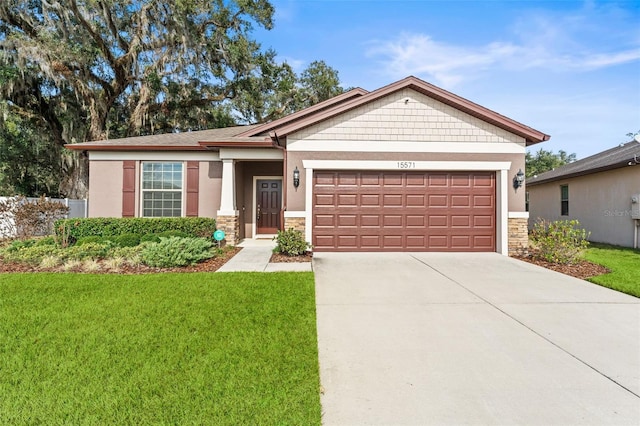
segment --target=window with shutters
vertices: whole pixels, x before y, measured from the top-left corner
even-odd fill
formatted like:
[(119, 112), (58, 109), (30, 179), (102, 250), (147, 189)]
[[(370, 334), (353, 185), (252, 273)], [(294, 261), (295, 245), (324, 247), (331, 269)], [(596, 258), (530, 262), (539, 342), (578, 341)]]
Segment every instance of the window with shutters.
[(142, 190), (142, 217), (178, 217), (182, 216), (183, 208), (183, 164), (180, 162), (143, 162), (141, 182)]

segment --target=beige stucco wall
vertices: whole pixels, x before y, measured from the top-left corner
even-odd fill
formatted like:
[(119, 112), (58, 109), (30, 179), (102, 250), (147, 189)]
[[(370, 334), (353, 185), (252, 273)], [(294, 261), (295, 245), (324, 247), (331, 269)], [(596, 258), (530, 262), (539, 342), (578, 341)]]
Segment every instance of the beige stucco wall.
[(198, 213), (200, 217), (215, 217), (219, 209), (221, 192), (222, 168), (222, 163), (219, 161), (203, 161), (199, 163), (199, 188)]
[(320, 123), (302, 130), (288, 137), (290, 141), (298, 139), (305, 140), (351, 140), (437, 142), (506, 142), (524, 145), (523, 138), (410, 89), (404, 89), (376, 101), (372, 102)]
[(91, 161), (89, 168), (90, 172), (89, 174), (88, 217), (122, 217), (122, 194), (123, 172), (123, 161)]
[[(634, 224), (630, 216), (631, 204), (631, 195), (640, 193), (640, 166), (628, 166), (622, 168), (569, 179), (552, 182), (528, 187), (529, 196), (530, 216), (529, 226), (532, 227), (538, 217), (548, 220), (566, 220), (577, 219), (585, 229), (591, 232), (590, 240), (629, 247), (633, 246)], [(569, 185), (569, 216), (560, 216), (560, 185)]]

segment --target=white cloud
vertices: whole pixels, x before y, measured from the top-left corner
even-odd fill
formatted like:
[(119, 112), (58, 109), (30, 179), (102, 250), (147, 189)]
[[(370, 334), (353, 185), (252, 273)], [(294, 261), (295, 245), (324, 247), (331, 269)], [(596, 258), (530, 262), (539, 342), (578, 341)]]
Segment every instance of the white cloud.
[(594, 11), (587, 9), (560, 17), (537, 14), (531, 14), (516, 20), (506, 40), (497, 40), (481, 45), (473, 45), (474, 39), (467, 44), (455, 44), (436, 39), (428, 34), (405, 32), (391, 40), (371, 42), (366, 56), (379, 60), (385, 73), (397, 79), (411, 74), (424, 76), (450, 88), (466, 80), (474, 79), (482, 71), (496, 71), (507, 70), (511, 72), (535, 69), (551, 70), (555, 72), (583, 72), (614, 66), (640, 60), (640, 42), (634, 32), (625, 33), (619, 30), (613, 38), (610, 26), (598, 22), (602, 10)]

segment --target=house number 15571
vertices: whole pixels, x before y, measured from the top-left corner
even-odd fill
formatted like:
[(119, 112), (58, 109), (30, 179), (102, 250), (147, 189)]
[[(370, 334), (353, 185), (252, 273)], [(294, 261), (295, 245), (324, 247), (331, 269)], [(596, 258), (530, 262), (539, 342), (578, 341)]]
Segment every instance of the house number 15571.
[(399, 161), (401, 162), (397, 162), (397, 167), (400, 169), (414, 169), (416, 166), (415, 162), (409, 161)]

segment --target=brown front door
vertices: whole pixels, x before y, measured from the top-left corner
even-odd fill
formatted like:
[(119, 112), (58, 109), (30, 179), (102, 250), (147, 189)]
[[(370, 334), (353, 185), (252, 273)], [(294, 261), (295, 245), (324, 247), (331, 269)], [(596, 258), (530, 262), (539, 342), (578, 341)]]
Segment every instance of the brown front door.
[(256, 234), (275, 234), (280, 228), (280, 212), (282, 204), (282, 180), (260, 179), (257, 180), (256, 209)]

